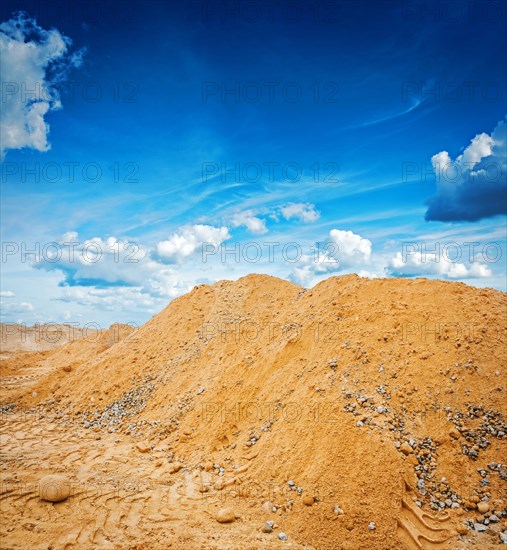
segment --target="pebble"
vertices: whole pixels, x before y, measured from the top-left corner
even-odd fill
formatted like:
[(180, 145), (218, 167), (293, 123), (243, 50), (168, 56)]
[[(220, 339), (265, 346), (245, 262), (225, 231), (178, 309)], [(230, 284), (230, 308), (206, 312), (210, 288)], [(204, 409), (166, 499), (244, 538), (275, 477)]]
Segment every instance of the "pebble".
[(333, 510), (335, 514), (342, 515), (345, 513), (337, 503), (335, 506), (334, 504)]
[(461, 524), (456, 527), (457, 534), (463, 535), (467, 534), (468, 530), (468, 528), (466, 525), (462, 524)]
[(479, 532), (483, 532), (487, 530), (487, 526), (484, 525), (479, 523), (474, 523), (474, 530)]
[(303, 498), (303, 504), (305, 504), (307, 506), (311, 506), (313, 505), (315, 501), (313, 496), (306, 496), (304, 497)]
[(64, 475), (46, 475), (39, 482), (39, 497), (43, 500), (51, 502), (60, 502), (66, 500), (70, 495), (71, 487), (70, 482)]
[(230, 523), (234, 522), (235, 518), (235, 513), (232, 509), (228, 508), (222, 508), (217, 512), (216, 517), (217, 522), (222, 523)]
[(507, 531), (504, 531), (499, 533), (500, 539), (503, 544), (507, 544)]
[(412, 447), (406, 442), (405, 442), (401, 445), (400, 449), (403, 454), (408, 455), (412, 453), (413, 451)]
[(479, 512), (483, 514), (489, 511), (489, 504), (486, 502), (485, 502), (482, 501), (477, 504), (477, 508)]
[(137, 450), (142, 453), (146, 453), (150, 451), (151, 449), (151, 447), (146, 443), (137, 443), (136, 446)]
[(264, 533), (271, 533), (273, 530), (274, 523), (272, 520), (268, 520), (261, 528), (261, 531)]
[(278, 538), (283, 541), (287, 541), (288, 540), (288, 536), (283, 532), (281, 532), (278, 534)]
[(170, 473), (175, 473), (179, 471), (182, 468), (182, 464), (178, 462), (173, 462), (170, 469)]
[(269, 501), (267, 501), (262, 504), (261, 508), (266, 514), (270, 514), (271, 513), (273, 508), (273, 504)]
[(370, 530), (374, 530), (376, 529), (376, 525), (373, 521), (369, 523), (368, 528)]

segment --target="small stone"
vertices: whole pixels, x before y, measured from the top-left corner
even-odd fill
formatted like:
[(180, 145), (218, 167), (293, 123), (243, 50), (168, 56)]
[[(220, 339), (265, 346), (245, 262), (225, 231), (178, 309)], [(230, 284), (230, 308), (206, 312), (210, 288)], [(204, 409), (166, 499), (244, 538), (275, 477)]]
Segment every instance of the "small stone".
[(273, 527), (271, 523), (272, 522), (267, 522), (261, 527), (261, 531), (264, 533), (270, 533), (273, 531)]
[(401, 445), (400, 449), (403, 454), (408, 455), (412, 453), (413, 451), (412, 447), (406, 442), (405, 442)]
[(173, 462), (170, 469), (170, 473), (175, 473), (179, 471), (182, 468), (182, 464), (178, 462)]
[(460, 437), (460, 433), (456, 428), (452, 428), (449, 433), (450, 437), (454, 439), (458, 439)]
[(474, 523), (474, 530), (479, 532), (483, 532), (487, 530), (487, 526), (484, 525), (479, 523)]
[(483, 514), (489, 511), (489, 504), (486, 502), (485, 502), (482, 501), (477, 504), (477, 508), (480, 513)]
[(222, 508), (217, 512), (216, 517), (217, 522), (222, 523), (231, 523), (235, 521), (235, 513), (232, 509), (228, 508)]
[(489, 521), (493, 523), (496, 523), (500, 521), (498, 516), (494, 514), (493, 514), (489, 516)]
[(500, 539), (503, 544), (507, 544), (507, 531), (504, 531), (499, 533)]
[(150, 451), (151, 449), (151, 447), (146, 443), (140, 443), (142, 442), (136, 444), (136, 446), (137, 450), (142, 453), (146, 453)]
[(267, 501), (263, 503), (261, 507), (262, 511), (266, 513), (266, 514), (270, 514), (271, 513), (273, 508), (273, 504), (269, 501)]
[(463, 535), (467, 534), (468, 530), (468, 528), (467, 526), (463, 524), (459, 524), (456, 528), (456, 532), (461, 535)]
[(376, 529), (376, 525), (373, 521), (369, 523), (368, 527), (369, 531), (370, 529), (371, 531)]
[(60, 502), (67, 499), (70, 495), (71, 487), (69, 480), (63, 475), (46, 475), (39, 482), (39, 497), (43, 500), (51, 502)]
[(303, 498), (303, 504), (305, 504), (307, 506), (311, 506), (313, 505), (315, 501), (313, 496), (306, 496), (304, 497)]
[(283, 541), (287, 541), (288, 540), (288, 536), (283, 532), (281, 532), (278, 534), (278, 538)]

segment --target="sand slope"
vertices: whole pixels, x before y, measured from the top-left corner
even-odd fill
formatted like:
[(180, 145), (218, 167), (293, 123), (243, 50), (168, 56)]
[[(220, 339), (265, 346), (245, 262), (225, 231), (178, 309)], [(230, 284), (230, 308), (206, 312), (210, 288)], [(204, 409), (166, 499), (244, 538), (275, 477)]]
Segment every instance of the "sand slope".
[[(29, 387), (22, 385), (2, 395), (3, 404), (15, 403), (3, 416), (4, 491), (2, 503), (15, 528), (1, 531), (5, 548), (46, 547), (103, 548), (293, 548), (411, 548), (494, 547), (500, 543), (500, 530), (505, 529), (506, 449), (506, 296), (501, 292), (439, 281), (387, 279), (366, 280), (355, 276), (333, 277), (307, 291), (289, 282), (254, 274), (236, 281), (200, 286), (174, 302), (147, 323), (111, 345), (94, 349), (78, 341), (50, 358), (43, 376)], [(33, 486), (42, 475), (55, 471), (68, 475), (75, 491), (67, 501), (53, 505), (40, 501)], [(220, 524), (213, 519), (219, 508), (231, 506), (239, 517), (231, 524)], [(459, 536), (456, 526), (490, 523)], [(273, 534), (258, 531), (267, 519), (277, 522)], [(476, 509), (481, 499), (489, 509), (485, 515)], [(288, 535), (288, 541), (277, 540), (281, 530)], [(93, 483), (102, 490), (89, 495)], [(25, 494), (17, 489), (27, 483)]]

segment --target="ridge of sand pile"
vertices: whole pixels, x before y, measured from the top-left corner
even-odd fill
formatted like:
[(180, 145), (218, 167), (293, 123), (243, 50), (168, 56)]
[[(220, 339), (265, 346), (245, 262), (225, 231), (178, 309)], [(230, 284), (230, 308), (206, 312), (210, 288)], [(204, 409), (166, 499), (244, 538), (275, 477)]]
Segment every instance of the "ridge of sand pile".
[[(479, 499), (488, 500), (489, 513), (500, 514), (498, 523), (491, 521), (486, 532), (469, 531), (467, 540), (479, 540), (482, 548), (499, 542), (499, 530), (505, 528), (506, 446), (506, 294), (495, 290), (473, 288), (464, 284), (418, 279), (363, 279), (353, 275), (333, 277), (307, 291), (294, 284), (268, 276), (256, 275), (199, 287), (170, 303), (161, 313), (95, 358), (83, 359), (68, 372), (57, 369), (16, 399), (17, 407), (26, 408), (41, 402), (50, 408), (72, 408), (73, 420), (91, 430), (113, 431), (152, 447), (190, 471), (204, 471), (203, 492), (234, 490), (234, 507), (249, 517), (269, 518), (260, 508), (267, 501), (276, 507), (290, 540), (320, 548), (444, 548), (457, 537), (456, 525), (482, 517), (476, 508)], [(441, 525), (430, 518), (438, 509)]]

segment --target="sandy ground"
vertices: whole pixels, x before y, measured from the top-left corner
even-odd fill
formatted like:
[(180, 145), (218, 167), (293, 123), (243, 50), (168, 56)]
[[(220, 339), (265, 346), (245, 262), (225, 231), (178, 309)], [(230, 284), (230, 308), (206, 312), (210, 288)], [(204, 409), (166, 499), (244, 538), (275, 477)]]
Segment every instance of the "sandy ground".
[[(308, 291), (285, 281), (265, 276), (250, 276), (237, 281), (203, 285), (177, 300), (139, 329), (115, 326), (95, 339), (79, 339), (48, 350), (15, 349), (1, 357), (1, 548), (187, 549), (274, 548), (357, 549), (492, 548), (501, 546), (501, 533), (507, 529), (506, 382), (506, 296), (502, 292), (437, 281), (384, 279), (368, 280), (352, 276), (330, 278)], [(38, 482), (47, 474), (64, 474), (69, 498), (57, 504), (40, 499)], [(230, 524), (217, 522), (219, 512), (230, 515)], [(273, 523), (272, 533), (261, 531), (267, 520)]]

